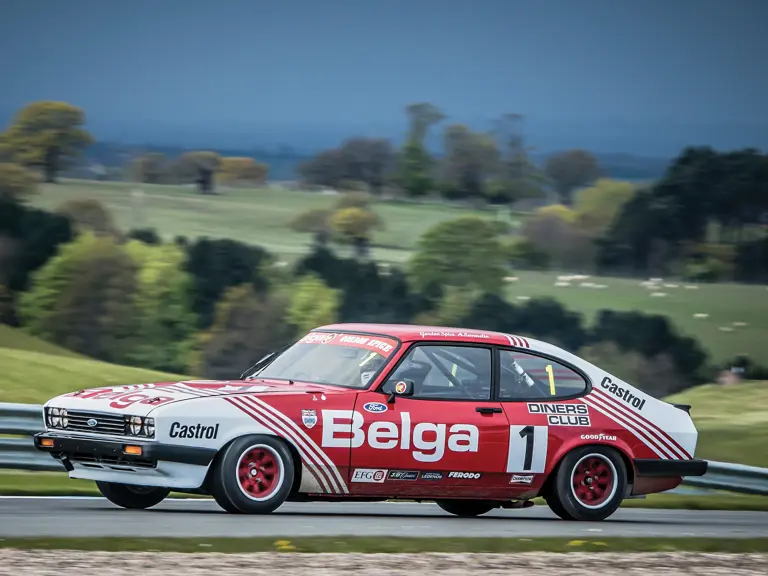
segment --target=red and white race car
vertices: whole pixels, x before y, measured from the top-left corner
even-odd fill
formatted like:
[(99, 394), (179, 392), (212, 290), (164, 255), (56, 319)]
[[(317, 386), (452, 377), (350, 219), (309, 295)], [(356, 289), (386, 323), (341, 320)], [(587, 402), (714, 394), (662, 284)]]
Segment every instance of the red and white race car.
[(286, 501), (404, 499), (434, 501), (447, 512), (463, 516), (477, 516), (495, 508), (527, 507), (540, 495), (560, 518), (578, 520), (602, 520), (614, 513), (624, 498), (673, 489), (685, 477), (705, 474), (707, 461), (693, 459), (698, 434), (686, 406), (673, 405), (652, 397), (559, 347), (523, 337), (485, 331), (404, 325), (340, 324), (315, 329), (287, 349), (264, 358), (237, 381), (187, 381), (82, 390), (53, 398), (44, 407), (46, 431), (35, 436), (35, 446), (61, 460), (72, 478), (94, 479), (105, 498), (126, 508), (146, 508), (160, 503), (171, 491), (211, 494), (227, 512), (269, 514)]

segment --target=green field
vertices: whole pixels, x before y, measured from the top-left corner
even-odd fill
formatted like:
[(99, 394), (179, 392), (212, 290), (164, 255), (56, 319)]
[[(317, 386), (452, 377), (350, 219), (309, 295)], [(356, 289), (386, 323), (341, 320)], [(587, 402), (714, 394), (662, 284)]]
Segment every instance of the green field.
[[(309, 237), (289, 230), (288, 224), (294, 215), (308, 209), (332, 206), (337, 197), (318, 193), (273, 189), (249, 190), (245, 189), (229, 190), (217, 196), (200, 196), (191, 187), (140, 185), (144, 195), (140, 202), (130, 194), (139, 185), (78, 181), (66, 181), (56, 185), (42, 185), (33, 202), (43, 208), (54, 209), (66, 200), (88, 197), (100, 199), (113, 213), (121, 228), (153, 227), (167, 239), (181, 234), (191, 238), (200, 236), (233, 238), (262, 246), (291, 261), (310, 248)], [(554, 286), (560, 273), (519, 272), (518, 280), (509, 284), (508, 294), (513, 303), (527, 297), (554, 296), (569, 308), (581, 312), (590, 320), (598, 309), (631, 310), (668, 315), (680, 331), (699, 340), (716, 363), (745, 352), (757, 363), (768, 364), (764, 344), (768, 336), (768, 287), (731, 284), (699, 284), (696, 289), (685, 289), (685, 283), (670, 280), (656, 289), (647, 289), (637, 280), (618, 278), (594, 278), (572, 281), (568, 287)], [(376, 210), (385, 222), (386, 230), (376, 233), (373, 257), (380, 260), (401, 263), (408, 258), (419, 236), (437, 222), (472, 213), (495, 219), (495, 212), (477, 212), (451, 205), (384, 202), (377, 205)], [(600, 289), (580, 286), (582, 282), (605, 285)], [(665, 297), (651, 296), (655, 292), (664, 292)], [(705, 318), (695, 318), (695, 314), (707, 314)]]
[[(75, 181), (66, 181), (55, 185), (40, 185), (40, 192), (33, 200), (34, 205), (51, 210), (68, 200), (79, 198), (94, 198), (103, 202), (113, 214), (121, 229), (154, 227), (166, 240), (181, 234), (190, 238), (205, 236), (213, 238), (225, 237), (262, 246), (290, 261), (310, 248), (311, 236), (294, 232), (288, 227), (292, 218), (303, 211), (316, 208), (329, 208), (338, 200), (338, 196), (307, 192), (276, 189), (230, 189), (216, 196), (202, 196), (190, 187)], [(423, 204), (387, 202), (377, 205), (376, 210), (385, 223), (385, 229), (375, 234), (372, 256), (381, 261), (401, 262), (408, 258), (419, 236), (434, 224), (463, 215), (472, 214), (493, 218), (494, 211), (475, 211), (443, 204)], [(140, 188), (144, 194), (140, 201), (131, 192)]]
[(89, 359), (47, 354), (25, 350), (0, 348), (0, 401), (41, 404), (53, 397), (60, 394), (85, 388), (167, 381), (177, 381), (185, 377), (169, 374), (137, 368), (114, 365)]
[(691, 404), (691, 415), (699, 432), (699, 441), (696, 452), (696, 457), (712, 460), (746, 464), (768, 468), (768, 451), (765, 444), (768, 439), (768, 380), (760, 382), (747, 382), (733, 386), (706, 385), (694, 388), (669, 398), (668, 401)]
[[(697, 284), (668, 280), (658, 283), (658, 288), (649, 288), (641, 284), (642, 280), (621, 278), (595, 277), (569, 281), (569, 286), (556, 286), (559, 277), (569, 276), (563, 273), (522, 272), (516, 275), (518, 279), (509, 283), (507, 294), (510, 300), (517, 303), (526, 297), (551, 296), (562, 302), (567, 308), (581, 312), (590, 323), (599, 309), (636, 310), (644, 313), (668, 316), (680, 332), (698, 340), (710, 355), (710, 360), (717, 362), (729, 360), (738, 354), (748, 354), (752, 360), (760, 364), (768, 364), (766, 345), (768, 341), (768, 287), (759, 285), (727, 284)], [(582, 287), (582, 283), (602, 285), (606, 288)], [(651, 296), (658, 291), (666, 296)], [(705, 318), (694, 316), (707, 313)]]
[(57, 356), (63, 356), (69, 358), (84, 358), (73, 352), (29, 335), (22, 330), (13, 328), (6, 325), (0, 324), (0, 352), (4, 349), (10, 349), (35, 352), (48, 355)]

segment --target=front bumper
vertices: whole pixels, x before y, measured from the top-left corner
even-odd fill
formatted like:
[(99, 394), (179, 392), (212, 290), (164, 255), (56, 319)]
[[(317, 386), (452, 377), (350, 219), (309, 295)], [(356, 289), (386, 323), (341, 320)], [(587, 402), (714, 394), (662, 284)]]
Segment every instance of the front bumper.
[(708, 466), (707, 460), (698, 460), (694, 459), (688, 460), (648, 459), (634, 459), (633, 462), (638, 477), (671, 477), (702, 476), (706, 474)]
[[(72, 462), (85, 461), (109, 462), (118, 465), (146, 467), (155, 465), (160, 461), (202, 466), (208, 466), (216, 454), (215, 449), (164, 444), (150, 441), (106, 439), (74, 436), (51, 432), (44, 432), (33, 435), (36, 449), (49, 453), (55, 458), (61, 460), (68, 472), (74, 468)], [(126, 446), (141, 448), (141, 454), (126, 454)], [(44, 439), (48, 445), (42, 445)]]

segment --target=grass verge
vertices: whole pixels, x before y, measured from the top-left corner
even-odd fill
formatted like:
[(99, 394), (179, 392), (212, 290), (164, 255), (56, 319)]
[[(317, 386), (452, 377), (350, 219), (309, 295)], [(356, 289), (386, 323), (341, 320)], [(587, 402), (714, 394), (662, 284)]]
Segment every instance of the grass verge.
[(714, 384), (695, 387), (665, 399), (669, 402), (688, 404), (692, 406), (691, 415), (699, 433), (699, 437), (696, 449), (696, 457), (710, 460), (739, 463), (768, 468), (768, 452), (765, 448), (765, 440), (768, 436), (768, 381), (753, 381), (727, 387)]
[[(768, 497), (725, 493), (721, 492), (714, 492), (710, 494), (695, 495), (681, 494), (653, 494), (644, 499), (625, 500), (621, 507), (632, 508), (707, 510), (733, 510), (768, 511)], [(0, 495), (11, 496), (99, 496), (100, 494), (93, 481), (69, 479), (64, 473), (48, 472), (0, 472)], [(171, 493), (171, 497), (199, 497), (180, 493)], [(535, 499), (536, 505), (546, 505), (543, 499)]]
[(522, 539), (518, 538), (445, 538), (341, 537), (304, 537), (297, 538), (171, 538), (151, 539), (129, 538), (20, 538), (0, 539), (0, 547), (23, 549), (58, 549), (121, 552), (199, 552), (237, 553), (260, 552), (317, 553), (421, 553), (426, 552), (459, 553), (581, 552), (662, 552), (679, 551), (733, 553), (768, 552), (768, 538), (603, 538), (596, 540), (582, 540), (563, 538)]
[(178, 381), (186, 378), (182, 376), (132, 367), (116, 365), (85, 358), (70, 357), (33, 351), (0, 347), (0, 398), (4, 402), (12, 402), (42, 404), (57, 395), (85, 388), (156, 382)]

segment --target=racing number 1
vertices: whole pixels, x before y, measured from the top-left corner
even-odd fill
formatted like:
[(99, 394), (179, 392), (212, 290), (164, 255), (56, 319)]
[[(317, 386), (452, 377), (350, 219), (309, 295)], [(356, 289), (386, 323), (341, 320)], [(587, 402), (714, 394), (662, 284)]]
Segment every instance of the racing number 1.
[(506, 473), (541, 473), (545, 471), (548, 440), (548, 426), (510, 426), (509, 446)]

